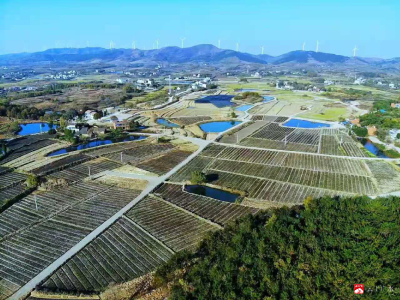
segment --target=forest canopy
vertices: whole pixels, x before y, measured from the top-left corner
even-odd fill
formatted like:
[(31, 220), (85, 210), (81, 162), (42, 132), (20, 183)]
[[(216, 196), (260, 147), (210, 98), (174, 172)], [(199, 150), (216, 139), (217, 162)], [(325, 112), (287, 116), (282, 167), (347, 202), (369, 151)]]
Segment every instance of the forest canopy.
[(319, 199), (307, 199), (304, 206), (289, 208), (270, 209), (254, 216), (250, 215), (208, 236), (193, 253), (185, 252), (178, 253), (156, 273), (156, 282), (174, 282), (171, 299), (197, 299), (201, 300), (224, 299), (356, 299), (353, 289), (354, 284), (364, 284), (365, 292), (362, 299), (400, 299), (400, 197), (371, 199), (364, 197), (346, 198), (342, 199), (326, 197)]

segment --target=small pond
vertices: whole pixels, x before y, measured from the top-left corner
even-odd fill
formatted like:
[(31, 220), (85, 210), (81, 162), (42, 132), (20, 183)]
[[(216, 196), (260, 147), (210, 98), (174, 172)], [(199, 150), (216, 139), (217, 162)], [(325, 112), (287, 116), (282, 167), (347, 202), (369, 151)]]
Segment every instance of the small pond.
[(79, 150), (82, 150), (101, 146), (120, 142), (132, 141), (137, 140), (141, 140), (147, 138), (147, 136), (130, 136), (124, 139), (110, 140), (96, 140), (83, 144), (72, 146), (67, 147), (62, 149), (60, 149), (49, 154), (46, 156), (54, 156), (71, 152)]
[(242, 88), (244, 89), (238, 89), (234, 91), (236, 92), (253, 92), (257, 91), (257, 89), (247, 88)]
[(380, 158), (389, 158), (388, 156), (384, 154), (384, 152), (380, 150), (368, 139), (362, 138), (364, 139), (360, 139), (360, 141), (362, 144), (366, 149), (377, 157)]
[(292, 119), (283, 124), (283, 126), (289, 127), (308, 128), (315, 128), (326, 127), (330, 127), (330, 125), (328, 124), (315, 122), (304, 120), (296, 119)]
[(254, 106), (255, 105), (242, 105), (244, 106), (237, 107), (236, 110), (239, 111), (246, 111)]
[(57, 128), (57, 125), (53, 125), (51, 128), (48, 123), (29, 123), (27, 124), (22, 124), (20, 125), (22, 129), (18, 132), (18, 135), (21, 136), (33, 134), (42, 133), (47, 133), (50, 129), (54, 128), (53, 129)]
[(219, 200), (232, 203), (235, 202), (239, 195), (230, 193), (225, 191), (205, 186), (197, 185), (188, 185), (186, 186), (185, 187), (185, 191), (199, 195), (205, 196)]
[(264, 98), (263, 103), (266, 103), (271, 101), (275, 99), (274, 97), (270, 96), (261, 96)]
[(159, 124), (167, 127), (172, 127), (177, 128), (175, 127), (180, 127), (179, 125), (174, 123), (170, 122), (167, 120), (163, 118), (159, 118), (155, 121)]
[(213, 122), (205, 123), (200, 125), (201, 130), (208, 133), (209, 132), (222, 132), (227, 130), (241, 123), (240, 121), (220, 121), (218, 122)]

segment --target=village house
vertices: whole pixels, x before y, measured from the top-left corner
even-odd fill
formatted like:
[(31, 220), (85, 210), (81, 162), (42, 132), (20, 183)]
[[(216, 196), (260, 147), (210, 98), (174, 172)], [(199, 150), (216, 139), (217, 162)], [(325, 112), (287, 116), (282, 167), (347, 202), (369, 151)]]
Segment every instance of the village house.
[(400, 103), (391, 103), (391, 107), (394, 108), (400, 108)]
[(377, 129), (375, 126), (368, 126), (367, 129), (368, 130), (368, 134), (369, 136), (373, 136), (376, 135)]

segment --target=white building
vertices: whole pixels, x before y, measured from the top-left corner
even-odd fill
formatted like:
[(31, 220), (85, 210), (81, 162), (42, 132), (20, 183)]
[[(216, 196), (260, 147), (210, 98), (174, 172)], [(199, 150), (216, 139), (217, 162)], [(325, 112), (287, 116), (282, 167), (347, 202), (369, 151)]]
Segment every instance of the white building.
[(115, 80), (117, 81), (116, 82), (120, 84), (123, 84), (129, 82), (129, 79), (125, 78), (119, 78)]
[(87, 120), (94, 120), (94, 116), (97, 112), (93, 110), (87, 110), (86, 112), (85, 110), (84, 119)]

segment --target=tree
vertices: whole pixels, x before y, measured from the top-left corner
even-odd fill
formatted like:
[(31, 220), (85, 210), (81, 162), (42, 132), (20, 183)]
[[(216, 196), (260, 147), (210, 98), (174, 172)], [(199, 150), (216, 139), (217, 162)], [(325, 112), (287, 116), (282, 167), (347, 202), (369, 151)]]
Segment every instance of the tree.
[(233, 110), (230, 115), (232, 119), (233, 118), (236, 118), (237, 116)]
[(315, 199), (307, 199), (304, 205), (290, 208), (286, 207), (271, 209), (248, 216), (224, 226), (224, 230), (216, 231), (205, 238), (193, 253), (178, 253), (165, 265), (158, 270), (155, 277), (159, 285), (166, 281), (173, 281), (171, 300), (192, 299), (248, 299), (252, 300), (281, 299), (355, 299), (353, 288), (355, 283), (364, 283), (365, 290), (372, 289), (375, 293), (362, 295), (366, 299), (398, 299), (398, 295), (386, 288), (377, 290), (376, 286), (391, 287), (395, 291), (400, 288), (400, 259), (398, 253), (398, 245), (400, 237), (400, 225), (398, 218), (400, 203), (400, 197), (378, 198), (372, 200), (366, 197), (340, 198), (330, 197)]
[(39, 180), (37, 176), (31, 174), (29, 175), (28, 176), (26, 180), (26, 184), (28, 188), (34, 188), (39, 184)]
[(100, 111), (101, 112), (96, 112), (94, 115), (94, 119), (97, 120), (103, 117), (103, 113)]
[(204, 173), (198, 170), (194, 170), (196, 171), (192, 171), (191, 176), (191, 183), (194, 184), (202, 184), (206, 182), (206, 177)]
[(60, 129), (63, 129), (61, 130), (65, 129), (65, 128), (67, 125), (66, 121), (64, 117), (60, 117), (60, 121), (59, 119), (60, 125)]
[(400, 139), (400, 133), (397, 133), (396, 138), (399, 139)]
[(64, 136), (65, 140), (69, 141), (70, 142), (75, 142), (75, 136), (74, 138), (75, 133), (74, 131), (67, 129), (65, 129), (64, 132)]
[(21, 130), (21, 128), (20, 124), (16, 121), (12, 122), (9, 126), (9, 132), (16, 133)]
[(357, 136), (362, 137), (366, 137), (368, 134), (368, 129), (365, 127), (361, 127), (353, 126), (353, 131)]

